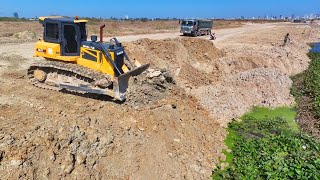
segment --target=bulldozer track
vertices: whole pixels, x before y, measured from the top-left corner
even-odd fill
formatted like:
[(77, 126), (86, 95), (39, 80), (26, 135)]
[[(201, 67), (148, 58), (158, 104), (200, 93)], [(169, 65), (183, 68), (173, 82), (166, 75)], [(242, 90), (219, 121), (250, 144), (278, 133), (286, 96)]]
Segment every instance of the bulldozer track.
[[(27, 72), (28, 77), (34, 86), (44, 89), (54, 90), (55, 91), (59, 91), (63, 89), (57, 85), (48, 83), (47, 80), (46, 80), (42, 82), (35, 78), (34, 75), (34, 71), (37, 70), (41, 70), (45, 72), (47, 74), (54, 74), (59, 77), (56, 79), (63, 78), (61, 77), (67, 78), (73, 82), (69, 82), (71, 83), (75, 83), (75, 82), (85, 84), (90, 84), (94, 86), (95, 82), (103, 82), (103, 85), (104, 84), (102, 89), (107, 87), (111, 85), (112, 84), (111, 77), (102, 73), (74, 64), (56, 61), (48, 60), (44, 61), (41, 61), (31, 64)], [(77, 93), (81, 93), (83, 94), (85, 92), (70, 90), (68, 88), (68, 91), (77, 92)]]

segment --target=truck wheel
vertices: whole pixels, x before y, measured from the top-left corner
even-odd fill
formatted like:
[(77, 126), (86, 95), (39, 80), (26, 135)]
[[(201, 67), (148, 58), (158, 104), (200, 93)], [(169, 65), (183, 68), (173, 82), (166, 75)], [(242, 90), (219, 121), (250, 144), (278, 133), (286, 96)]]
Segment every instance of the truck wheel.
[(198, 35), (199, 34), (195, 31), (193, 34), (194, 37), (197, 37)]

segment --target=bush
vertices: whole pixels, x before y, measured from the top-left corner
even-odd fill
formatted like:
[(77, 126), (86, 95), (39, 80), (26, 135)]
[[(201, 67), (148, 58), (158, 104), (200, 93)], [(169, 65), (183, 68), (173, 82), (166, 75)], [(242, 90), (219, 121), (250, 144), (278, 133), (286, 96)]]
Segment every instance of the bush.
[(24, 18), (18, 19), (20, 18), (8, 17), (0, 17), (0, 21), (16, 22), (21, 21), (30, 21), (28, 19)]
[(231, 149), (233, 158), (231, 164), (224, 170), (218, 168), (214, 174), (213, 179), (320, 179), (320, 143), (316, 140), (304, 134), (295, 131), (290, 128), (288, 121), (282, 118), (269, 118), (259, 119), (249, 116), (244, 116), (241, 122), (231, 122), (227, 130), (238, 137)]
[(320, 117), (320, 53), (316, 53), (312, 52), (308, 54), (311, 60), (309, 67), (309, 68), (306, 73), (305, 82), (306, 90), (309, 94), (308, 95), (312, 97), (313, 101), (314, 112), (317, 117)]

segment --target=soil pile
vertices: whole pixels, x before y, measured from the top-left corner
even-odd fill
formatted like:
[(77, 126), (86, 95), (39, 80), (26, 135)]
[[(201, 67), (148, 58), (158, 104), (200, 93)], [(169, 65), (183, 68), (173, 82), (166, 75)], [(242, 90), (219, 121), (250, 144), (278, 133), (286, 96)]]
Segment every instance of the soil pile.
[(13, 35), (15, 38), (27, 40), (36, 40), (37, 38), (36, 34), (34, 32), (28, 31), (22, 31), (24, 32), (20, 32), (16, 33)]
[(174, 87), (175, 83), (175, 81), (171, 75), (170, 74), (170, 73), (163, 69), (161, 70), (149, 69), (144, 73), (138, 76), (132, 77), (130, 78), (128, 91), (127, 92), (127, 101), (126, 99), (127, 104), (137, 108), (140, 106), (149, 105), (147, 104), (152, 104), (165, 98), (170, 95), (170, 91), (174, 91), (176, 87)]
[(288, 106), (293, 104), (294, 100), (290, 93), (290, 89), (292, 82), (290, 78), (283, 73), (275, 69), (260, 68), (240, 73), (221, 82), (216, 84), (200, 87), (192, 90), (191, 93), (198, 99), (200, 103), (210, 111), (211, 116), (218, 120), (222, 126), (227, 126), (227, 123), (234, 118), (238, 118), (239, 117), (248, 111), (254, 106), (260, 106), (269, 107)]
[(30, 31), (21, 31), (23, 32), (19, 32), (13, 33), (12, 32), (6, 33), (0, 33), (0, 43), (18, 43), (31, 42), (35, 42), (37, 40), (38, 36), (34, 32)]
[[(270, 107), (283, 106), (292, 104), (293, 100), (290, 94), (291, 81), (289, 76), (302, 72), (308, 67), (309, 59), (306, 54), (309, 48), (306, 44), (306, 36), (309, 36), (309, 29), (298, 29), (294, 26), (289, 28), (277, 28), (271, 37), (270, 29), (250, 34), (242, 34), (237, 38), (233, 39), (221, 50), (217, 49), (210, 41), (202, 39), (188, 38), (182, 38), (162, 40), (153, 40), (145, 39), (126, 44), (131, 58), (147, 63), (151, 63), (151, 66), (166, 68), (173, 74), (178, 86), (185, 90), (187, 94), (196, 97), (204, 108), (208, 110), (214, 119), (218, 119), (220, 123), (224, 126), (232, 119), (240, 116), (254, 106), (265, 106)], [(283, 38), (289, 30), (290, 34), (290, 40), (287, 44), (283, 45)]]
[(219, 66), (222, 71), (221, 75), (225, 77), (226, 76), (237, 74), (237, 73), (256, 68), (275, 68), (279, 70), (288, 75), (293, 75), (299, 73), (303, 71), (308, 68), (309, 59), (306, 54), (308, 49), (307, 45), (300, 46), (298, 42), (293, 41), (284, 47), (281, 43), (270, 43), (262, 45), (257, 46), (257, 45), (248, 44), (241, 46), (236, 45), (230, 46), (224, 49), (228, 52), (226, 57), (219, 59)]
[(202, 39), (184, 38), (175, 38), (177, 39), (156, 40), (144, 39), (140, 40), (130, 43), (126, 43), (126, 49), (131, 59), (136, 59), (141, 62), (146, 63), (150, 63), (152, 67), (156, 67), (162, 69), (167, 69), (173, 76), (176, 80), (177, 84), (183, 86), (197, 86), (205, 84), (209, 84), (211, 81), (215, 81), (216, 76), (212, 76), (212, 68), (214, 68), (214, 60), (220, 57), (224, 56), (224, 52), (216, 48), (210, 41)]

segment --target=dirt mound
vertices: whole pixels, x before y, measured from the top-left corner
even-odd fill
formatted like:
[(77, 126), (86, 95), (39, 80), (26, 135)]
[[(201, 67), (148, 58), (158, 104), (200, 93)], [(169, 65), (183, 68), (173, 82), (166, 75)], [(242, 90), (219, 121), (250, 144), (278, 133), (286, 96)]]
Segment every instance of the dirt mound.
[(292, 105), (294, 101), (293, 97), (290, 94), (290, 89), (292, 82), (290, 78), (278, 70), (262, 68), (264, 69), (256, 69), (240, 73), (217, 84), (207, 86), (203, 86), (192, 90), (191, 92), (205, 108), (209, 110), (211, 115), (214, 119), (218, 119), (222, 126), (226, 126), (228, 122), (234, 118), (238, 118), (243, 114), (248, 111), (254, 106), (276, 107)]
[(0, 42), (1, 44), (10, 43), (17, 43), (32, 42), (36, 41), (38, 39), (38, 35), (37, 37), (36, 33), (29, 31), (21, 31), (23, 32), (11, 33), (6, 33), (0, 34)]
[(174, 89), (175, 81), (171, 75), (170, 74), (170, 73), (163, 69), (162, 70), (148, 69), (145, 73), (141, 74), (141, 75), (130, 78), (128, 91), (127, 92), (127, 97), (126, 104), (130, 105), (136, 108), (140, 106), (142, 106), (154, 103), (167, 97), (170, 93), (170, 91)]
[(37, 37), (35, 33), (30, 31), (22, 31), (24, 32), (20, 32), (16, 33), (13, 35), (15, 38), (27, 40), (33, 40), (37, 39)]
[(156, 67), (162, 69), (167, 69), (174, 77), (179, 85), (184, 86), (197, 86), (207, 84), (211, 81), (216, 81), (215, 77), (211, 75), (212, 70), (209, 68), (214, 68), (213, 61), (218, 58), (224, 56), (224, 52), (216, 48), (210, 41), (202, 39), (190, 38), (175, 38), (177, 39), (156, 40), (144, 39), (140, 40), (130, 43), (126, 43), (126, 49), (129, 55), (132, 59), (136, 59), (144, 63), (150, 63), (152, 67)]
[[(245, 42), (230, 44), (222, 50), (217, 49), (210, 41), (204, 39), (184, 38), (161, 40), (142, 39), (131, 43), (126, 43), (126, 48), (131, 58), (136, 59), (145, 63), (150, 63), (152, 67), (157, 67), (167, 69), (172, 73), (180, 86), (190, 88), (204, 85), (208, 85), (245, 71), (257, 68), (275, 68), (290, 76), (301, 72), (308, 67), (309, 59), (306, 54), (308, 51), (308, 47), (302, 40), (298, 35), (292, 35), (290, 43), (286, 46), (282, 46), (281, 41), (269, 42), (265, 42), (265, 36), (270, 36), (270, 34), (262, 34), (259, 38), (254, 36), (255, 40), (260, 38), (262, 42), (255, 42), (251, 43)], [(282, 38), (281, 33), (278, 38)]]
[(243, 44), (243, 46), (236, 45), (232, 45), (224, 49), (227, 53), (226, 57), (220, 58), (217, 63), (218, 70), (221, 70), (221, 76), (225, 77), (256, 68), (276, 68), (284, 73), (289, 75), (293, 75), (301, 72), (307, 69), (309, 61), (310, 61), (307, 55), (308, 49), (309, 48), (306, 44), (302, 45), (298, 42), (292, 40), (288, 45), (284, 46), (280, 43), (270, 43), (255, 45), (257, 44)]
[[(219, 153), (223, 147), (223, 139), (220, 126), (214, 124), (200, 111), (184, 102), (177, 102), (174, 109), (171, 104), (155, 107), (151, 110), (144, 106), (146, 110), (133, 112), (132, 110), (118, 106), (102, 105), (94, 105), (87, 101), (79, 101), (72, 107), (68, 104), (74, 102), (62, 103), (70, 108), (63, 110), (48, 104), (36, 102), (32, 99), (24, 107), (23, 102), (16, 103), (20, 108), (18, 113), (9, 116), (10, 111), (18, 111), (12, 106), (2, 108), (0, 138), (1, 168), (6, 169), (0, 175), (1, 179), (9, 179), (21, 177), (26, 179), (39, 178), (57, 179), (62, 178), (78, 178), (89, 179), (89, 177), (115, 179), (122, 178), (145, 179), (152, 179), (155, 175), (164, 179), (174, 179), (184, 177), (188, 179), (205, 179), (210, 176), (212, 164), (217, 162), (220, 157)], [(9, 121), (16, 124), (16, 130), (10, 129)], [(87, 111), (77, 115), (80, 109)], [(28, 116), (22, 117), (25, 112), (29, 111)], [(49, 114), (55, 114), (52, 118)], [(46, 112), (51, 110), (52, 113)]]
[[(224, 126), (232, 119), (240, 116), (254, 106), (263, 106), (272, 107), (288, 105), (292, 104), (293, 100), (290, 94), (291, 81), (289, 76), (299, 73), (305, 70), (308, 66), (309, 59), (306, 54), (308, 50), (308, 45), (301, 43), (305, 40), (298, 35), (300, 34), (292, 34), (291, 40), (287, 45), (282, 46), (281, 41), (269, 42), (270, 32), (266, 33), (263, 30), (260, 34), (248, 35), (249, 42), (235, 42), (220, 50), (215, 47), (210, 41), (202, 39), (186, 38), (159, 40), (153, 40), (145, 39), (128, 44), (127, 48), (131, 57), (143, 62), (149, 62), (153, 66), (167, 68), (173, 74), (178, 86), (182, 88), (189, 94), (196, 97), (201, 105), (206, 108), (214, 119), (218, 119), (220, 123)], [(278, 39), (282, 37), (282, 31), (287, 32), (283, 29), (278, 35)], [(255, 41), (251, 42), (251, 39), (261, 40), (259, 43)], [(237, 41), (243, 41), (240, 37)]]

